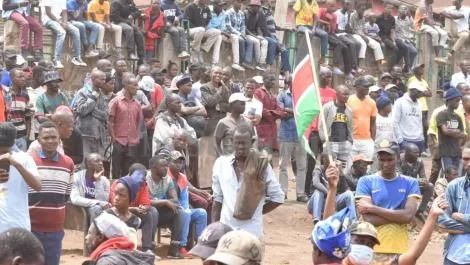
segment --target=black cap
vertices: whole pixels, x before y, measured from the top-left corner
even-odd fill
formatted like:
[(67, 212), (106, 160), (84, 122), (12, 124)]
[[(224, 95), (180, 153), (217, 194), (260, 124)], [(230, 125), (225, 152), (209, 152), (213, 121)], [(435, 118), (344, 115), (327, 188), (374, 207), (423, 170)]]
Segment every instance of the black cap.
[(373, 85), (375, 85), (376, 81), (374, 77), (370, 75), (364, 75), (366, 76), (362, 76), (357, 79), (356, 80), (354, 84), (355, 87), (369, 87)]
[(377, 149), (376, 153), (384, 152), (392, 155), (396, 155), (399, 151), (399, 147), (397, 143), (388, 141), (389, 140), (383, 140), (377, 145)]
[(61, 77), (59, 72), (55, 71), (50, 71), (46, 73), (44, 77), (44, 81), (43, 81), (42, 85), (44, 85), (50, 82), (57, 81), (61, 82), (64, 80)]
[(191, 249), (190, 254), (197, 256), (205, 260), (214, 253), (217, 247), (218, 243), (222, 236), (231, 231), (232, 231), (232, 228), (220, 222), (216, 222), (211, 224), (205, 228), (198, 240), (196, 246)]

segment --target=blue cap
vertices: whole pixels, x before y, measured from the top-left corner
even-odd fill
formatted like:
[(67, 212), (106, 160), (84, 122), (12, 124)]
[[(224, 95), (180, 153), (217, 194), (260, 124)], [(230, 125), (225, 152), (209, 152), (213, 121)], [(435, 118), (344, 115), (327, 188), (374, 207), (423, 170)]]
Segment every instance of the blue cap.
[(184, 75), (176, 82), (176, 86), (179, 87), (182, 85), (186, 84), (190, 82), (192, 82), (192, 80), (191, 75)]
[(446, 100), (447, 101), (460, 97), (462, 97), (461, 91), (456, 88), (452, 87), (445, 91), (444, 96)]
[(379, 108), (379, 110), (383, 108), (389, 104), (391, 104), (391, 100), (389, 98), (384, 96), (380, 96), (377, 100), (376, 98), (376, 105), (378, 110)]
[(350, 251), (351, 236), (349, 228), (352, 221), (349, 207), (345, 208), (328, 218), (317, 223), (312, 231), (311, 236), (313, 242), (319, 250), (331, 259), (338, 260), (344, 259)]

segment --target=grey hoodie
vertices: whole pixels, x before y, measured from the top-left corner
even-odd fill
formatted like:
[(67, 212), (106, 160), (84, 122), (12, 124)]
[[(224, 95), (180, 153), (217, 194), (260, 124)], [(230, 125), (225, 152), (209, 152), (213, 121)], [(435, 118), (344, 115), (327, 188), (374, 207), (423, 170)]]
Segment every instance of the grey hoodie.
[(410, 141), (423, 141), (424, 137), (422, 123), (422, 114), (421, 109), (418, 102), (413, 102), (407, 93), (404, 95), (395, 102), (393, 110), (393, 115), (396, 139), (399, 144), (405, 140)]

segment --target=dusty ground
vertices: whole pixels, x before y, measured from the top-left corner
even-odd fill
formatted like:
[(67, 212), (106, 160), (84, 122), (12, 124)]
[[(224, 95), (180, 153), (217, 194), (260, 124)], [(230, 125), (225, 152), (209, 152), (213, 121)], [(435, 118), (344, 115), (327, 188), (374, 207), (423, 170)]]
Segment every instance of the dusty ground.
[[(307, 215), (305, 205), (295, 202), (295, 183), (290, 182), (289, 197), (286, 203), (271, 213), (264, 217), (266, 246), (265, 264), (272, 265), (286, 264), (299, 265), (303, 265), (312, 264), (311, 257), (311, 252), (312, 248), (308, 236), (312, 228), (311, 218)], [(63, 255), (61, 259), (61, 264), (74, 265), (79, 265), (86, 259), (81, 254), (83, 239), (83, 234), (75, 231), (66, 231), (63, 247)], [(443, 235), (436, 232), (417, 264), (420, 265), (435, 265), (442, 264)], [(203, 264), (197, 259), (190, 260), (162, 260), (157, 264), (177, 264), (198, 265)], [(160, 256), (165, 256), (168, 244), (168, 239), (162, 238), (162, 246), (158, 248)], [(430, 164), (426, 161), (427, 172), (429, 172)]]

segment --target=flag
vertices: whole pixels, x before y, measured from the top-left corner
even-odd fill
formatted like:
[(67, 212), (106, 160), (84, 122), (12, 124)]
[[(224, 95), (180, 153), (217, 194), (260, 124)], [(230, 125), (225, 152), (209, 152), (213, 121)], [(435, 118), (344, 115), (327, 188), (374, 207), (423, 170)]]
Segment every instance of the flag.
[(297, 48), (296, 53), (296, 64), (293, 75), (292, 84), (292, 88), (294, 107), (294, 115), (296, 123), (297, 134), (305, 149), (309, 154), (313, 154), (308, 143), (309, 137), (311, 131), (310, 126), (314, 120), (320, 113), (321, 104), (316, 89), (315, 84), (318, 84), (317, 80), (317, 74), (313, 68), (311, 62), (314, 60), (309, 55), (308, 41), (306, 35), (302, 33), (297, 35), (297, 39), (296, 44)]

